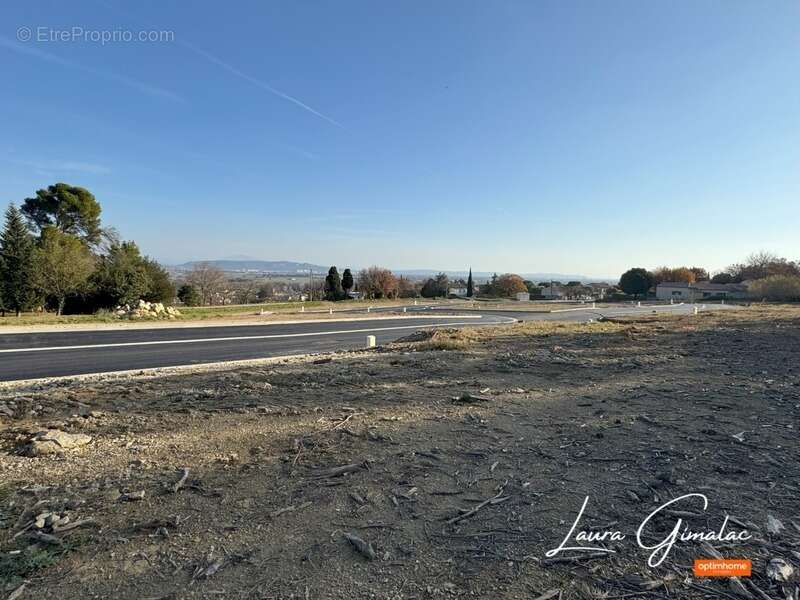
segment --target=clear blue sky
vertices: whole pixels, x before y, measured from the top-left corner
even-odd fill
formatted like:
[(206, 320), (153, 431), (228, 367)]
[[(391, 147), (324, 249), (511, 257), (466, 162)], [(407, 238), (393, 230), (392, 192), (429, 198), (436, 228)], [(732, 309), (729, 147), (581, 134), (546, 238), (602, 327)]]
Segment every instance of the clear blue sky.
[[(105, 0), (69, 2), (5, 1), (0, 9), (0, 73), (0, 177), (3, 201), (20, 201), (47, 184), (62, 181), (90, 188), (104, 206), (104, 220), (156, 258), (168, 262), (239, 255), (360, 266), (376, 263), (391, 267), (576, 272), (597, 276), (616, 275), (628, 266), (694, 263), (716, 270), (761, 248), (800, 259), (800, 3), (793, 1), (585, 2), (543, 1), (331, 2), (296, 1), (202, 2)], [(70, 31), (75, 26), (87, 32), (161, 30), (174, 32), (174, 41), (99, 43), (91, 32), (73, 41), (50, 40), (49, 28)], [(29, 27), (33, 40), (18, 41), (18, 28)]]

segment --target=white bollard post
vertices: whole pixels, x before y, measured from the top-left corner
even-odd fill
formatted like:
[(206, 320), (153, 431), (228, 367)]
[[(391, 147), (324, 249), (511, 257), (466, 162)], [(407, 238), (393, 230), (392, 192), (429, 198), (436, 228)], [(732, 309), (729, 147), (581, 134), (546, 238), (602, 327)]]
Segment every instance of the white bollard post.
[(405, 313), (407, 312), (407, 308), (405, 307), (404, 306), (402, 312)]
[(303, 306), (305, 305), (301, 306), (301, 312), (305, 312), (305, 306)]
[(699, 312), (698, 307), (695, 306), (693, 311), (694, 315), (697, 315), (698, 313)]
[(376, 337), (373, 335), (368, 335), (366, 339), (366, 348), (371, 348), (375, 347), (376, 343)]
[(721, 304), (724, 305), (725, 303), (724, 297), (722, 300), (721, 298)]
[(332, 308), (329, 308), (329, 314), (333, 314), (333, 312)]
[(418, 303), (416, 299), (415, 298), (414, 302), (415, 307)]
[(596, 302), (592, 302), (592, 307), (593, 309), (596, 308)]
[(637, 307), (641, 307), (641, 301), (638, 301), (637, 303)]
[(367, 313), (369, 313), (371, 309), (371, 306), (368, 306), (367, 309)]

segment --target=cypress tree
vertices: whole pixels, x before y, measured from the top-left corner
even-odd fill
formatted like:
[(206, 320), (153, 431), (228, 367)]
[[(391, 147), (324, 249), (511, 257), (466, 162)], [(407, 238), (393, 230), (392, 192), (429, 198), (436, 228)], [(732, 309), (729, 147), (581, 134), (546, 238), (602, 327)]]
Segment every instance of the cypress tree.
[(467, 297), (473, 297), (474, 293), (474, 286), (472, 272), (471, 268), (470, 267), (467, 283)]
[(325, 296), (327, 300), (336, 301), (342, 299), (344, 295), (342, 287), (341, 279), (336, 266), (331, 266), (325, 280)]
[(0, 238), (0, 295), (2, 295), (4, 308), (14, 311), (19, 317), (22, 311), (31, 307), (36, 299), (36, 289), (35, 248), (33, 239), (26, 226), (21, 213), (12, 203), (6, 211), (6, 223)]
[(342, 274), (342, 278), (341, 285), (346, 299), (350, 291), (350, 290), (354, 288), (354, 279), (350, 268), (346, 268)]

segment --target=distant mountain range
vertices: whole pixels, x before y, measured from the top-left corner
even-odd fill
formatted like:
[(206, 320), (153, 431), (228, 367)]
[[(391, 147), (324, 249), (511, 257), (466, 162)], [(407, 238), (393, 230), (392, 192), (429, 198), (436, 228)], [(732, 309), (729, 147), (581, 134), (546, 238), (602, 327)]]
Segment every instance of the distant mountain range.
[[(173, 270), (184, 271), (191, 270), (196, 265), (205, 262), (227, 272), (241, 272), (280, 274), (306, 274), (312, 271), (316, 274), (327, 273), (329, 266), (319, 265), (305, 262), (283, 261), (270, 261), (254, 259), (249, 257), (231, 258), (202, 261), (192, 261), (172, 266)], [(579, 274), (551, 273), (519, 273), (523, 278), (537, 282), (555, 280), (564, 283), (568, 281), (596, 282), (601, 281), (616, 281), (616, 278), (603, 278), (591, 277)], [(468, 271), (454, 271), (430, 269), (394, 269), (395, 274), (416, 278), (432, 277), (443, 271), (449, 278), (464, 278), (468, 277)], [(477, 280), (485, 280), (492, 276), (493, 272), (487, 272), (473, 271), (473, 277)]]
[(303, 262), (283, 261), (270, 261), (250, 259), (222, 259), (220, 260), (192, 261), (172, 266), (177, 270), (191, 270), (196, 264), (207, 263), (227, 272), (252, 272), (282, 274), (292, 274), (313, 272), (318, 273), (327, 272), (330, 267)]

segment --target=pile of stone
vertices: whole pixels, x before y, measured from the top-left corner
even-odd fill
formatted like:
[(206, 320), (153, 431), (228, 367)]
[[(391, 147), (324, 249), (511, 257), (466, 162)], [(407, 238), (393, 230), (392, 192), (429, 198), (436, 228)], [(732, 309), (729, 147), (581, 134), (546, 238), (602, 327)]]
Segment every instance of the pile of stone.
[(86, 445), (90, 443), (92, 438), (84, 434), (72, 434), (56, 429), (51, 429), (39, 432), (33, 435), (26, 447), (23, 448), (23, 453), (29, 456), (41, 456), (53, 454), (62, 454), (66, 451), (70, 451)]
[(123, 306), (118, 306), (114, 311), (116, 316), (123, 319), (174, 319), (182, 314), (174, 307), (166, 307), (161, 303), (151, 303), (140, 299), (137, 305), (132, 306), (127, 304)]

